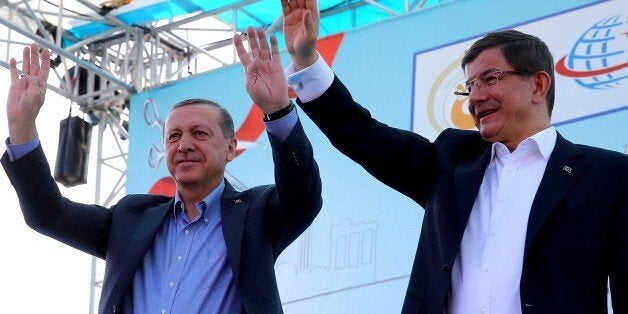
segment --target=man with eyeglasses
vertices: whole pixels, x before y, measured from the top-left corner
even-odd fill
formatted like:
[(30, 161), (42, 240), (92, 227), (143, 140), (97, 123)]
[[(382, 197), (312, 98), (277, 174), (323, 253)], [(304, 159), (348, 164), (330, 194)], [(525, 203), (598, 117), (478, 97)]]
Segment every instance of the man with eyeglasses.
[(369, 111), (354, 102), (349, 92), (316, 52), (319, 23), (319, 14), (315, 0), (281, 0), (284, 17), (284, 34), (287, 48), (292, 57), (292, 64), (286, 69), (288, 81), (298, 96), (298, 103), (339, 150), (361, 165), (377, 179), (414, 200), (425, 209), (421, 235), (403, 307), (405, 313), (607, 313), (607, 281), (609, 277), (614, 311), (628, 314), (628, 157), (619, 153), (571, 143), (558, 134), (550, 122), (554, 99), (554, 74), (552, 57), (546, 45), (539, 38), (513, 30), (490, 33), (473, 44), (462, 59), (462, 67), (468, 79), (463, 96), (468, 97), (470, 113), (479, 132), (450, 129), (443, 131), (433, 143), (415, 133), (390, 127), (372, 118)]

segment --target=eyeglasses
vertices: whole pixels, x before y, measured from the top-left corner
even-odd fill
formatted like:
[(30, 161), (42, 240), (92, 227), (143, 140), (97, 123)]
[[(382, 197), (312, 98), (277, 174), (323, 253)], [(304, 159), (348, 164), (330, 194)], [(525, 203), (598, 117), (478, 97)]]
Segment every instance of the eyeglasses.
[(465, 86), (466, 90), (462, 91), (454, 91), (454, 95), (461, 97), (468, 97), (470, 94), (473, 88), (478, 87), (476, 88), (483, 89), (492, 86), (498, 83), (498, 81), (509, 75), (521, 75), (525, 76), (530, 74), (529, 72), (519, 71), (512, 71), (492, 70), (482, 74), (476, 78), (465, 82)]

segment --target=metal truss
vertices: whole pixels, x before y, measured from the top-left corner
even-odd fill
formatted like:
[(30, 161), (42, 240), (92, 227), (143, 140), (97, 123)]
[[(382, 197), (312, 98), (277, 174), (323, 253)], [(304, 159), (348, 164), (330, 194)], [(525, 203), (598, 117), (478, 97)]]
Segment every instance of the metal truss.
[[(10, 30), (0, 40), (7, 44), (7, 57), (10, 50), (21, 49), (25, 42), (13, 41), (12, 34), (16, 33), (53, 52), (54, 73), (61, 83), (57, 86), (48, 85), (50, 89), (78, 104), (82, 110), (100, 116), (99, 112), (113, 106), (115, 111), (124, 110), (130, 95), (204, 72), (235, 63), (236, 55), (231, 42), (232, 35), (243, 32), (235, 26), (239, 15), (244, 15), (260, 24), (270, 33), (281, 30), (282, 20), (280, 16), (272, 21), (266, 21), (248, 8), (253, 4), (277, 0), (244, 0), (209, 11), (195, 13), (185, 16), (138, 25), (128, 25), (111, 13), (102, 15), (102, 7), (94, 4), (103, 0), (75, 0), (71, 1), (57, 0), (22, 0), (16, 1), (0, 0), (0, 23)], [(401, 13), (374, 0), (346, 0), (321, 12), (321, 18), (348, 11), (353, 12), (363, 6), (373, 6), (392, 17), (422, 8), (428, 0), (402, 0), (405, 10)], [(81, 40), (76, 39), (63, 27), (76, 20), (92, 20), (108, 26), (108, 30)], [(78, 91), (72, 81), (78, 74), (71, 71), (74, 66), (82, 68), (79, 74), (87, 77), (85, 85)], [(230, 12), (232, 16), (233, 25), (217, 22), (215, 16)], [(68, 46), (61, 38), (66, 38), (76, 42)], [(0, 65), (7, 67), (7, 60), (3, 60)], [(207, 20), (213, 20), (212, 26), (208, 27)]]
[[(244, 0), (212, 10), (139, 25), (130, 25), (119, 19), (113, 14), (104, 12), (100, 4), (103, 0), (0, 0), (0, 22), (6, 29), (0, 28), (0, 66), (7, 68), (10, 56), (19, 55), (18, 51), (31, 42), (35, 42), (41, 47), (51, 50), (53, 67), (48, 88), (78, 105), (81, 110), (89, 115), (94, 125), (98, 125), (98, 132), (95, 203), (107, 205), (119, 198), (125, 187), (127, 150), (128, 145), (124, 140), (128, 139), (129, 103), (131, 95), (218, 68), (236, 63), (236, 54), (232, 44), (232, 37), (236, 34), (243, 34), (244, 30), (237, 27), (238, 16), (246, 16), (265, 28), (268, 34), (281, 30), (283, 21), (281, 15), (268, 21), (248, 6), (261, 2), (276, 2), (280, 0)], [(339, 0), (337, 5), (321, 11), (321, 22), (325, 17), (349, 11), (352, 27), (356, 26), (356, 10), (365, 6), (371, 6), (391, 17), (423, 9), (428, 0), (398, 0), (404, 5), (401, 11), (389, 7), (376, 0)], [(95, 21), (108, 26), (108, 30), (80, 40), (67, 31), (67, 25), (76, 20)], [(101, 287), (98, 260), (93, 258), (90, 295), (90, 314), (97, 309), (96, 295)], [(114, 183), (107, 197), (101, 198), (102, 169), (108, 169), (114, 172)], [(220, 23), (215, 16), (231, 12), (232, 24)], [(102, 149), (106, 147), (116, 148), (108, 155)], [(63, 38), (70, 39), (72, 44), (64, 44)], [(57, 86), (50, 81), (58, 82)]]

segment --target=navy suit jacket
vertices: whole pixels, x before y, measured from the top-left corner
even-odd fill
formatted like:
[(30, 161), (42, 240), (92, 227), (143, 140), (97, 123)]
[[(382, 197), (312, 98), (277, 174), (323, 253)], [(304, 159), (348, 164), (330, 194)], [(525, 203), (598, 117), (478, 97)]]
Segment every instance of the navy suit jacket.
[[(609, 275), (615, 313), (628, 313), (628, 156), (619, 153), (571, 143), (559, 135), (531, 208), (527, 229), (520, 289), (522, 313), (607, 313), (607, 279)], [(411, 198), (425, 209), (421, 234), (403, 307), (403, 313), (429, 313), (442, 314), (451, 288), (451, 269), (459, 250), (464, 231), (487, 166), (490, 160), (491, 144), (483, 140), (478, 132), (449, 129), (441, 133), (433, 143), (415, 133), (390, 127), (371, 118), (370, 113), (355, 102), (343, 84), (336, 77), (333, 84), (322, 96), (308, 103), (298, 102), (304, 110), (330, 140), (332, 144), (382, 182)]]
[[(310, 225), (322, 206), (320, 177), (310, 144), (299, 121), (285, 141), (278, 141), (270, 135), (275, 171), (276, 185), (259, 186), (239, 193), (227, 182), (222, 198), (222, 229), (234, 278), (245, 312), (252, 313), (281, 313), (282, 309), (274, 271), (274, 263), (280, 253)], [(56, 184), (50, 175), (50, 170), (40, 145), (39, 147), (16, 161), (10, 161), (6, 152), (1, 161), (18, 195), (27, 225), (42, 233), (92, 255), (106, 260), (105, 272), (99, 309), (101, 313), (117, 312), (124, 306), (123, 301), (131, 289), (134, 276), (164, 219), (173, 207), (173, 198), (153, 195), (127, 195), (111, 208), (76, 203), (62, 197)]]

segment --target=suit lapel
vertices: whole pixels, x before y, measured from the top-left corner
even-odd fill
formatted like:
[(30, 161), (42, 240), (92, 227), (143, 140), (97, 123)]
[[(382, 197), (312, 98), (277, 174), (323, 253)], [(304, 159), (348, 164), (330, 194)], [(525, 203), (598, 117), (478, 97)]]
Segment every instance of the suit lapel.
[(154, 242), (155, 235), (159, 229), (166, 215), (173, 206), (173, 199), (171, 201), (148, 208), (139, 218), (139, 222), (127, 248), (125, 259), (125, 264), (122, 269), (122, 273), (118, 282), (120, 288), (124, 289), (131, 281), (140, 264), (143, 260), (146, 253), (149, 248)]
[(487, 167), (490, 161), (491, 153), (491, 145), (488, 145), (487, 147), (480, 157), (472, 160), (472, 162), (460, 165), (456, 168), (455, 173), (456, 199), (458, 200), (459, 224), (459, 230), (461, 234), (466, 227), (470, 213), (482, 182)]
[(531, 244), (544, 222), (551, 212), (566, 194), (583, 170), (586, 164), (582, 161), (575, 158), (581, 153), (577, 146), (566, 140), (559, 133), (557, 137), (556, 145), (550, 157), (545, 171), (539, 187), (533, 201), (528, 221), (524, 254), (524, 259), (526, 257)]
[(243, 193), (236, 191), (225, 179), (225, 187), (222, 198), (221, 210), (222, 228), (230, 263), (231, 264), (235, 282), (239, 282), (242, 239), (246, 214), (249, 206), (250, 200), (243, 197)]

